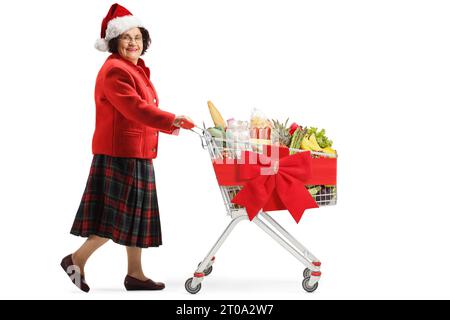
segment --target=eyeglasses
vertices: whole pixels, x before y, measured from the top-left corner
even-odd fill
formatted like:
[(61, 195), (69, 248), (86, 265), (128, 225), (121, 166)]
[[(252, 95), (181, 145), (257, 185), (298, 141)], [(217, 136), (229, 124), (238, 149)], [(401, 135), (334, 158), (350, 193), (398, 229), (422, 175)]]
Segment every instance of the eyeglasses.
[(125, 43), (127, 43), (127, 44), (133, 41), (134, 40), (137, 43), (141, 43), (143, 40), (142, 36), (136, 36), (134, 39), (131, 37), (127, 35), (123, 36), (121, 36), (120, 39), (121, 40)]

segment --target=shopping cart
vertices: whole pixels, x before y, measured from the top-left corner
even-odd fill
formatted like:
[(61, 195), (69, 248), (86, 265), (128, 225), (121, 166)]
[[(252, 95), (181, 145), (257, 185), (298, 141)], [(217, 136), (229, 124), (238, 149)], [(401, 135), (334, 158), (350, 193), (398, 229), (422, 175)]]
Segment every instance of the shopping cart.
[[(261, 210), (252, 220), (257, 226), (270, 236), (304, 265), (302, 286), (305, 291), (312, 292), (316, 290), (321, 276), (321, 262), (308, 250), (266, 212)], [(193, 277), (186, 280), (185, 284), (185, 288), (189, 293), (194, 294), (198, 293), (201, 289), (203, 279), (212, 272), (216, 254), (235, 226), (240, 222), (249, 219), (248, 215), (245, 208), (232, 202), (232, 200), (242, 188), (242, 186), (219, 185), (220, 191), (221, 192), (227, 213), (232, 219), (222, 234), (205, 257), (198, 265)], [(247, 142), (231, 141), (221, 138), (214, 137), (204, 128), (196, 127), (190, 130), (194, 132), (200, 137), (203, 149), (208, 151), (213, 164), (217, 161), (223, 161), (227, 159), (239, 159), (243, 151), (249, 151), (259, 153), (263, 152), (264, 146), (257, 142)], [(307, 188), (318, 206), (335, 205), (337, 200), (336, 185), (308, 185)], [(336, 158), (337, 156), (324, 153), (311, 151), (311, 158)], [(291, 155), (305, 150), (289, 149)]]

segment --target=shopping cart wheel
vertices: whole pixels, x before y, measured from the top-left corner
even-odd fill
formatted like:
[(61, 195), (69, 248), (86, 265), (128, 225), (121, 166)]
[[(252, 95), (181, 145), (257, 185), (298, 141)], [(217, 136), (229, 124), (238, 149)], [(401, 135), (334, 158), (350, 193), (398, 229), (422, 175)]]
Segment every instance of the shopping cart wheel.
[(303, 276), (304, 278), (312, 276), (311, 275), (311, 270), (309, 268), (305, 268), (303, 272)]
[(198, 293), (201, 289), (201, 283), (200, 283), (194, 288), (191, 287), (191, 284), (193, 280), (193, 278), (190, 278), (186, 280), (185, 284), (185, 288), (189, 293), (194, 294)]
[[(209, 276), (207, 275), (211, 274), (211, 273), (213, 269), (213, 267), (211, 264), (211, 266), (204, 270), (203, 272), (205, 276)], [(198, 265), (199, 267), (201, 263), (199, 263)]]
[(313, 292), (317, 289), (318, 285), (318, 282), (317, 282), (312, 286), (311, 286), (308, 284), (310, 279), (310, 277), (307, 277), (303, 280), (302, 285), (303, 289), (307, 292)]

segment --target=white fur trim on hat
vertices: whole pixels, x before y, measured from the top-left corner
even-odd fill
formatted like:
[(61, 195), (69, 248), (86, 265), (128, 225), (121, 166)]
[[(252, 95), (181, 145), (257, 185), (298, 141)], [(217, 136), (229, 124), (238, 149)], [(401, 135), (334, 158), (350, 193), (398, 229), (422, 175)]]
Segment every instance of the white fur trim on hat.
[(119, 17), (113, 19), (109, 21), (106, 32), (105, 40), (108, 41), (118, 36), (124, 32), (132, 28), (139, 27), (143, 27), (143, 26), (139, 19), (131, 15), (127, 16)]
[(143, 25), (138, 18), (131, 15), (127, 15), (129, 16), (124, 16), (115, 18), (109, 21), (107, 27), (106, 34), (105, 38), (98, 39), (95, 44), (95, 48), (100, 51), (104, 52), (108, 51), (108, 44), (109, 40), (117, 37), (127, 30), (137, 27), (143, 27)]
[(106, 39), (97, 39), (95, 43), (95, 48), (100, 51), (104, 52), (108, 51), (108, 41), (104, 40)]

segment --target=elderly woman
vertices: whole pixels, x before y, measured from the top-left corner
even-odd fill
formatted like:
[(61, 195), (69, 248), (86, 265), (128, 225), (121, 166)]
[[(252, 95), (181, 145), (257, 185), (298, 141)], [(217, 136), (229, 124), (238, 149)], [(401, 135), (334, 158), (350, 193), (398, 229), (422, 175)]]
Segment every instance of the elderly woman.
[(150, 71), (140, 58), (147, 50), (151, 42), (149, 34), (139, 21), (126, 8), (114, 3), (103, 21), (101, 31), (101, 39), (97, 40), (96, 49), (112, 52), (100, 70), (96, 81), (95, 92), (96, 114), (96, 125), (92, 143), (93, 159), (84, 193), (71, 230), (72, 234), (88, 238), (79, 249), (63, 258), (61, 265), (75, 285), (85, 292), (90, 291), (84, 277), (84, 267), (91, 254), (110, 239), (119, 244), (126, 246), (128, 258), (128, 273), (123, 284), (127, 290), (160, 290), (164, 288), (163, 283), (153, 281), (145, 276), (141, 262), (141, 248), (156, 247), (162, 244), (158, 204), (152, 160), (157, 157), (158, 138), (159, 132), (177, 134), (180, 128), (188, 129), (195, 126), (188, 117), (175, 115), (158, 108), (159, 100), (154, 87), (150, 80)]

